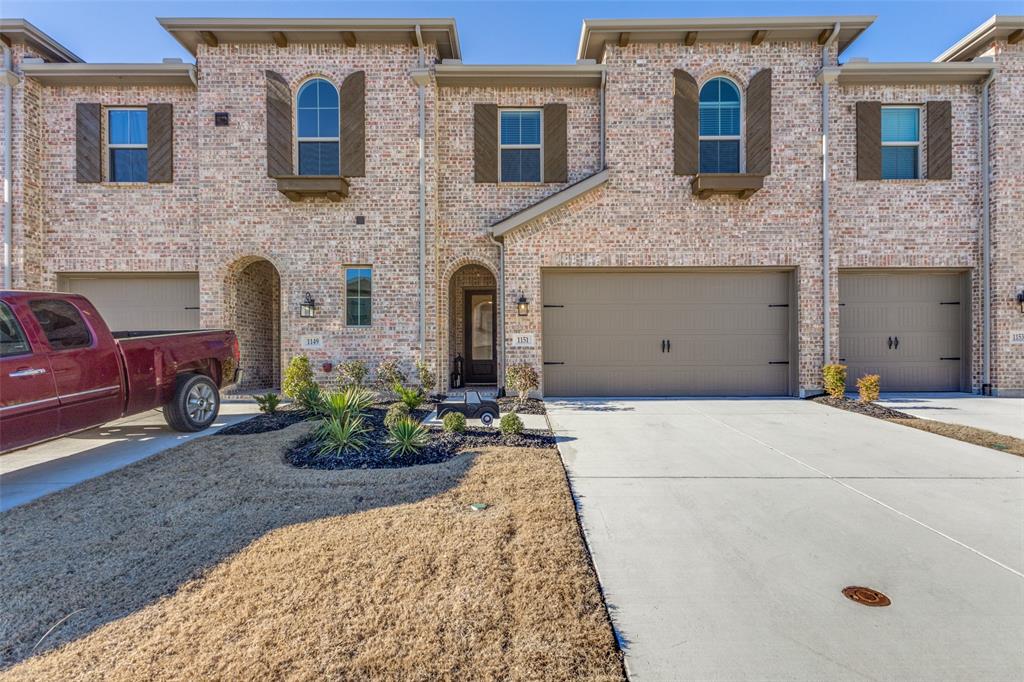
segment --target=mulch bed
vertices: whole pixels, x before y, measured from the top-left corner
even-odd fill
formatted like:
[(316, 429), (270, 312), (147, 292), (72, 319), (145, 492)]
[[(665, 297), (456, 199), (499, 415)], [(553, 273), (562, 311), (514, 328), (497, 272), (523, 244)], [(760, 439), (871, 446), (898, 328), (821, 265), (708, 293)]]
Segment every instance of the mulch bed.
[(535, 398), (528, 398), (522, 408), (518, 404), (516, 397), (506, 397), (497, 399), (502, 415), (513, 411), (520, 414), (543, 415), (547, 413), (543, 401)]
[(912, 420), (916, 417), (890, 408), (872, 403), (864, 403), (846, 398), (834, 398), (830, 396), (824, 395), (811, 398), (812, 401), (840, 409), (881, 419), (895, 419)]
[(272, 414), (261, 414), (218, 431), (216, 435), (246, 435), (280, 430), (304, 420), (306, 414), (296, 409), (284, 409)]

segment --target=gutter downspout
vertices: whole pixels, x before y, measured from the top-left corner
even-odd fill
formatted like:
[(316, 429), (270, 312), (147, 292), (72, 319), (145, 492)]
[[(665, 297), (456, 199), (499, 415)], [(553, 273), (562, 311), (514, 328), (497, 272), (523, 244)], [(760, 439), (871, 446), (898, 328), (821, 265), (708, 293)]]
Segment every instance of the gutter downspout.
[(996, 72), (994, 68), (982, 85), (982, 124), (981, 128), (982, 174), (982, 205), (983, 237), (982, 292), (983, 322), (982, 346), (983, 354), (981, 391), (983, 395), (991, 395), (991, 239), (990, 216), (990, 169), (989, 134), (989, 87), (996, 77)]
[[(830, 105), (830, 78), (826, 76), (823, 80), (822, 89), (822, 217), (823, 292), (823, 358), (825, 366), (831, 363), (831, 248), (829, 210), (830, 212), (829, 181), (829, 127)], [(832, 33), (822, 47), (822, 68), (829, 66), (829, 51), (832, 44), (838, 37), (842, 25), (836, 21)]]
[[(420, 361), (424, 362), (425, 346), (425, 331), (426, 321), (425, 288), (426, 284), (425, 277), (425, 222), (426, 218), (425, 189), (425, 84), (429, 74), (422, 74), (418, 80), (418, 180), (419, 186), (418, 207), (419, 215), (418, 224), (419, 274), (419, 315), (418, 338)], [(416, 40), (419, 49), (418, 60), (418, 70), (423, 71), (425, 67), (425, 53), (420, 24), (415, 27)]]
[(2, 256), (3, 276), (3, 289), (9, 289), (13, 288), (12, 263), (13, 234), (12, 223), (12, 147), (13, 139), (12, 122), (13, 118), (12, 113), (13, 100), (12, 93), (13, 84), (17, 81), (17, 77), (12, 71), (12, 56), (10, 47), (5, 43), (0, 41), (3, 52), (3, 84), (4, 88), (3, 101), (4, 114), (3, 193), (3, 252)]
[(599, 170), (605, 169), (605, 128), (606, 124), (605, 120), (606, 84), (606, 72), (602, 70), (599, 97)]
[(506, 369), (505, 342), (506, 333), (505, 326), (505, 309), (506, 305), (505, 294), (505, 252), (503, 240), (497, 239), (492, 232), (488, 231), (487, 236), (499, 248), (499, 255), (498, 298), (500, 302), (497, 312), (498, 318), (497, 322), (500, 344), (498, 350), (498, 354), (500, 366), (497, 378), (498, 396), (505, 396), (505, 373)]

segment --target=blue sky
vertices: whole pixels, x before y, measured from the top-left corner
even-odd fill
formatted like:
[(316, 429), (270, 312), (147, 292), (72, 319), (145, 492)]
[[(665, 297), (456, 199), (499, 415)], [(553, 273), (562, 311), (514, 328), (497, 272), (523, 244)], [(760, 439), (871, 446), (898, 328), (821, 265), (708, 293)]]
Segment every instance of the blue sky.
[(812, 2), (808, 1), (744, 1), (662, 2), (620, 0), (616, 2), (555, 0), (540, 2), (509, 0), (375, 2), (319, 1), (304, 0), (265, 2), (257, 0), (216, 1), (84, 0), (0, 0), (0, 17), (24, 17), (89, 62), (155, 62), (164, 57), (191, 57), (154, 21), (156, 16), (249, 17), (453, 17), (457, 20), (464, 60), (468, 63), (571, 63), (575, 58), (581, 22), (584, 18), (820, 15), (848, 14), (877, 15), (876, 23), (844, 53), (844, 60), (853, 56), (869, 57), (873, 61), (930, 60), (993, 14), (1024, 14), (1024, 0), (980, 0), (953, 2), (911, 1)]

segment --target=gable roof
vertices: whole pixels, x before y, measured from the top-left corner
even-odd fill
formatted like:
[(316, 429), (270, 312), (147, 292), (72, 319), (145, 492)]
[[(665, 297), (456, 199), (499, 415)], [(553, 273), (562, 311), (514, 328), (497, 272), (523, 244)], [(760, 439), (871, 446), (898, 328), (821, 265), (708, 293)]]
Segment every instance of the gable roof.
[(938, 62), (969, 61), (982, 52), (986, 51), (991, 43), (1000, 40), (1005, 40), (1013, 44), (1021, 41), (1024, 37), (1024, 15), (994, 15), (937, 57), (933, 61)]
[(0, 36), (9, 44), (25, 44), (40, 56), (48, 61), (57, 62), (82, 62), (82, 59), (25, 19), (17, 18), (0, 18)]
[(606, 183), (609, 175), (607, 167), (527, 207), (492, 225), (491, 230), (493, 235), (500, 238), (512, 230), (541, 217), (577, 198)]

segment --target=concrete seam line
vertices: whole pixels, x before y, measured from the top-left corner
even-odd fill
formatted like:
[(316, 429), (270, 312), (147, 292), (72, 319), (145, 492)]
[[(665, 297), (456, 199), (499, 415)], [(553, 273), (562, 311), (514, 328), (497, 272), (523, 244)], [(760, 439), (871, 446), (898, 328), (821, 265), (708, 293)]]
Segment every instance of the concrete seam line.
[(697, 411), (702, 415), (734, 432), (771, 450), (778, 453), (804, 467), (821, 475), (843, 487), (881, 506), (942, 537), (988, 561), (1024, 579), (1024, 573), (1005, 564), (977, 549), (917, 519), (912, 516), (893, 507), (863, 491), (789, 454), (778, 448), (767, 443), (708, 414)]

